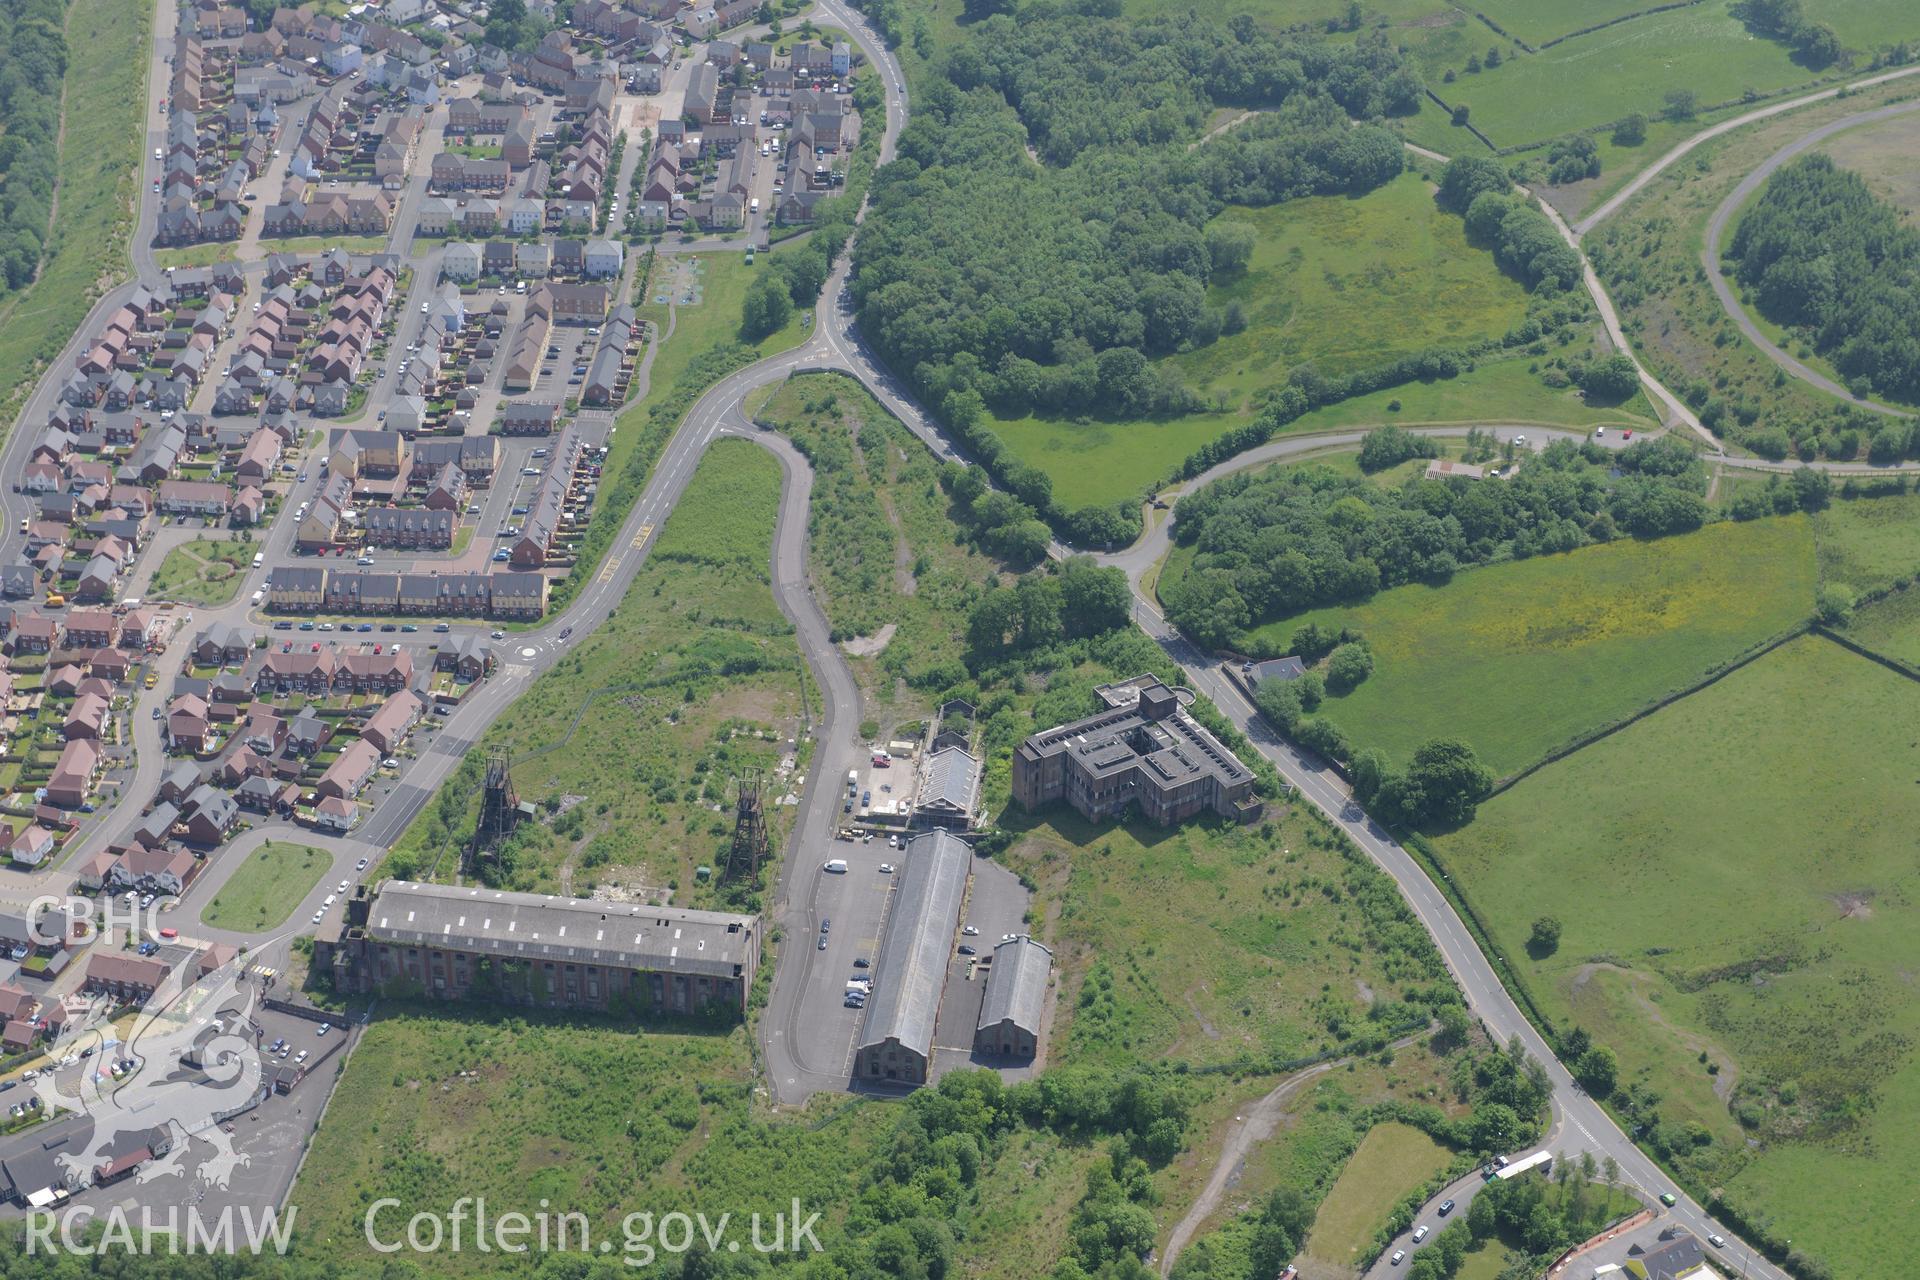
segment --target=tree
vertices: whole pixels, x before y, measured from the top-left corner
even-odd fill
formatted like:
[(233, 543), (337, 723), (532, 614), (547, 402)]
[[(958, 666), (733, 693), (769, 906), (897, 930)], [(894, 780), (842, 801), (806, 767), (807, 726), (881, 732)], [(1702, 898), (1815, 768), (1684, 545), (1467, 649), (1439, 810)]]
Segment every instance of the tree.
[(1546, 915), (1537, 918), (1533, 921), (1527, 943), (1528, 951), (1538, 957), (1545, 957), (1557, 951), (1562, 931), (1562, 924), (1555, 916)]
[(1858, 599), (1853, 589), (1845, 583), (1822, 584), (1817, 593), (1816, 602), (1817, 612), (1821, 621), (1831, 626), (1843, 626), (1850, 618)]
[(792, 314), (793, 306), (789, 289), (773, 272), (759, 276), (748, 290), (743, 303), (742, 334), (750, 341), (757, 341), (776, 332), (785, 326)]
[(1811, 23), (1801, 27), (1794, 40), (1795, 49), (1802, 62), (1813, 68), (1824, 68), (1840, 61), (1844, 53), (1844, 48), (1834, 30), (1825, 23)]
[(1686, 121), (1694, 119), (1697, 113), (1697, 95), (1692, 89), (1682, 89), (1669, 90), (1664, 97), (1664, 113), (1669, 120), (1678, 121)]
[(1216, 281), (1244, 271), (1250, 259), (1257, 240), (1257, 231), (1253, 226), (1244, 222), (1229, 220), (1213, 223), (1207, 230), (1205, 240), (1211, 275)]
[(1644, 113), (1630, 113), (1615, 123), (1611, 139), (1614, 145), (1624, 147), (1638, 147), (1646, 142), (1648, 121)]
[(1418, 798), (1417, 820), (1424, 824), (1432, 823), (1461, 824), (1471, 819), (1479, 803), (1491, 793), (1494, 778), (1490, 770), (1480, 762), (1466, 742), (1450, 739), (1436, 739), (1421, 746), (1414, 754), (1404, 776), (1410, 794)]
[(1588, 366), (1582, 378), (1581, 386), (1589, 403), (1618, 404), (1629, 398), (1639, 387), (1638, 371), (1631, 357), (1618, 351)]
[(1373, 657), (1370, 649), (1364, 644), (1347, 643), (1336, 647), (1329, 656), (1326, 680), (1328, 689), (1337, 694), (1349, 693), (1373, 671)]
[(1443, 168), (1439, 184), (1439, 194), (1442, 200), (1454, 209), (1463, 211), (1471, 205), (1476, 197), (1484, 192), (1510, 193), (1512, 183), (1504, 168), (1496, 161), (1486, 156), (1466, 155), (1451, 159)]
[(1831, 501), (1832, 482), (1825, 472), (1802, 466), (1790, 475), (1789, 482), (1797, 506), (1802, 510), (1814, 512), (1825, 509)]
[(1457, 127), (1465, 127), (1468, 123), (1470, 115), (1470, 105), (1465, 103), (1460, 103), (1453, 106), (1451, 110), (1451, 124)]
[(1575, 1063), (1574, 1074), (1584, 1088), (1595, 1097), (1603, 1099), (1611, 1095), (1617, 1082), (1618, 1062), (1612, 1050), (1602, 1045), (1595, 1045), (1588, 1049)]

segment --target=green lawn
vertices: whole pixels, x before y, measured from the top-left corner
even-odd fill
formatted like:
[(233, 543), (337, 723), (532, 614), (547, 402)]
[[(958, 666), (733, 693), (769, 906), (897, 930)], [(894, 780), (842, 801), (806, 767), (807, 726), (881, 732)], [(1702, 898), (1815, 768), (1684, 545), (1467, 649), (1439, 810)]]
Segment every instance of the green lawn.
[(1138, 823), (1093, 825), (1056, 806), (1038, 824), (1015, 809), (1005, 820), (1027, 831), (1005, 857), (1038, 888), (1033, 908), (1037, 917), (1054, 916), (1063, 1023), (1055, 1027), (1054, 1061), (1110, 1064), (1162, 1060), (1199, 1064), (1294, 1059), (1335, 1047), (1368, 1021), (1369, 991), (1382, 992), (1446, 980), (1425, 935), (1409, 930), (1406, 907), (1369, 861), (1327, 845), (1314, 821), (1291, 817), (1250, 828), (1196, 824), (1170, 831)]
[(1303, 1250), (1308, 1258), (1333, 1268), (1353, 1268), (1400, 1199), (1448, 1166), (1451, 1154), (1422, 1131), (1390, 1121), (1371, 1129), (1321, 1204)]
[(172, 248), (161, 248), (154, 251), (155, 263), (163, 270), (171, 268), (185, 269), (210, 266), (235, 260), (235, 246), (228, 242), (215, 242)]
[[(711, 806), (732, 804), (731, 779), (741, 766), (775, 769), (786, 740), (800, 731), (800, 663), (791, 632), (769, 589), (770, 550), (780, 482), (776, 460), (749, 441), (720, 441), (710, 448), (611, 622), (581, 639), (565, 661), (543, 675), (488, 729), (481, 747), (511, 750), (520, 797), (567, 808), (543, 821), (523, 825), (507, 845), (499, 880), (513, 888), (549, 892), (616, 880), (684, 906), (720, 906), (717, 886), (696, 883), (694, 867), (716, 863), (732, 827)], [(389, 872), (426, 874), (453, 830), (460, 845), (476, 820), (482, 750), (474, 753), (394, 847)], [(438, 865), (442, 879), (456, 874), (458, 861), (449, 853)], [(791, 809), (769, 811), (777, 831)], [(789, 785), (775, 773), (769, 785)], [(636, 554), (623, 544), (614, 555)]]
[[(1911, 891), (1912, 833), (1920, 819), (1920, 760), (1911, 726), (1920, 709), (1920, 685), (1810, 636), (1543, 772), (1482, 806), (1475, 823), (1438, 843), (1449, 869), (1552, 1019), (1577, 1021), (1620, 1056), (1622, 1082), (1645, 1082), (1661, 1096), (1657, 1118), (1672, 1125), (1698, 1121), (1714, 1140), (1681, 1156), (1696, 1188), (1719, 1184), (1742, 1210), (1849, 1278), (1891, 1280), (1909, 1265), (1878, 1246), (1905, 1223), (1920, 1160), (1920, 1064), (1913, 1059), (1920, 1014), (1911, 976), (1920, 970), (1920, 925)], [(1543, 961), (1525, 958), (1530, 921), (1550, 911), (1565, 927), (1557, 952)]]
[(147, 592), (154, 598), (192, 604), (217, 605), (226, 603), (234, 597), (250, 565), (256, 544), (229, 539), (199, 538), (169, 550), (151, 579)]
[(243, 932), (260, 932), (280, 926), (330, 868), (332, 858), (324, 851), (304, 845), (266, 842), (253, 852), (209, 904), (202, 917), (209, 926)]
[(1650, 541), (1622, 540), (1556, 555), (1467, 570), (1446, 585), (1397, 587), (1356, 606), (1326, 608), (1264, 625), (1248, 637), (1253, 652), (1287, 653), (1293, 631), (1307, 622), (1364, 631), (1376, 655), (1376, 672), (1350, 695), (1328, 698), (1321, 711), (1359, 743), (1403, 762), (1422, 741), (1443, 735), (1463, 737), (1498, 775), (1516, 771), (1587, 731), (1624, 717), (1811, 615), (1814, 592), (1814, 545), (1804, 516), (1719, 524), (1692, 534)]
[[(1560, 43), (1538, 54), (1509, 56), (1499, 68), (1460, 76), (1454, 84), (1431, 83), (1434, 89), (1450, 106), (1469, 105), (1472, 123), (1501, 147), (1544, 141), (1581, 128), (1602, 125), (1636, 111), (1657, 115), (1668, 90), (1692, 89), (1702, 106), (1738, 99), (1749, 89), (1765, 94), (1809, 83), (1816, 74), (1792, 62), (1788, 48), (1773, 41), (1753, 38), (1723, 4), (1705, 3), (1643, 17)], [(1570, 0), (1553, 0), (1555, 9), (1571, 8)], [(1487, 43), (1498, 42), (1489, 31)]]
[(0, 305), (0, 424), (8, 423), (31, 392), (40, 371), (57, 356), (98, 296), (127, 277), (126, 255), (141, 154), (146, 55), (152, 8), (141, 0), (74, 0), (68, 11), (63, 133), (57, 170), (57, 211), (38, 280)]
[(1330, 376), (1350, 373), (1439, 345), (1460, 346), (1506, 333), (1526, 316), (1526, 289), (1498, 269), (1489, 253), (1467, 245), (1462, 219), (1438, 208), (1423, 177), (1411, 171), (1363, 197), (1310, 197), (1259, 208), (1230, 207), (1219, 220), (1252, 225), (1259, 234), (1252, 260), (1243, 275), (1208, 288), (1209, 305), (1243, 307), (1247, 330), (1165, 361), (1187, 385), (1207, 396), (1226, 396), (1232, 408), (1243, 407), (1248, 394), (1281, 381), (1289, 369), (1309, 362)]

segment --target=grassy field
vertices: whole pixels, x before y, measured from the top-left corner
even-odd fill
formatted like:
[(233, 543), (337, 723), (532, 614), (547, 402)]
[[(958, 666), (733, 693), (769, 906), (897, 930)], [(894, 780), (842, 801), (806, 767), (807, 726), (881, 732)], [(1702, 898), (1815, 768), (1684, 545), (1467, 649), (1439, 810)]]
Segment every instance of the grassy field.
[[(697, 883), (694, 872), (723, 851), (732, 827), (712, 806), (731, 803), (732, 773), (746, 764), (766, 768), (777, 797), (787, 775), (778, 768), (787, 741), (799, 732), (801, 670), (790, 627), (775, 605), (769, 585), (769, 556), (779, 492), (778, 464), (748, 441), (721, 441), (709, 450), (611, 622), (582, 639), (565, 661), (540, 677), (490, 728), (481, 745), (512, 750), (518, 794), (548, 807), (548, 821), (524, 825), (509, 845), (512, 888), (584, 892), (590, 883), (621, 883), (651, 901), (670, 895), (677, 906), (717, 906), (716, 887)], [(424, 872), (452, 829), (464, 834), (475, 819), (480, 754), (476, 753), (404, 835), (392, 857)], [(456, 861), (448, 855), (438, 873), (452, 876)], [(776, 829), (788, 810), (770, 810)]]
[[(1486, 362), (1454, 379), (1414, 383), (1357, 397), (1305, 414), (1285, 429), (1288, 435), (1382, 425), (1449, 425), (1516, 424), (1587, 428), (1596, 425), (1651, 426), (1655, 419), (1641, 392), (1619, 407), (1588, 408), (1575, 391), (1546, 387), (1523, 356)], [(993, 429), (1017, 458), (1050, 474), (1055, 496), (1067, 507), (1110, 503), (1140, 493), (1165, 480), (1187, 455), (1247, 420), (1240, 413), (1209, 413), (1163, 421), (1119, 424), (1034, 418), (995, 420)], [(1101, 465), (1089, 468), (1084, 459), (1096, 452)]]
[(0, 307), (0, 424), (8, 424), (30, 393), (39, 374), (58, 355), (97, 298), (128, 275), (127, 253), (143, 135), (139, 124), (146, 89), (144, 71), (152, 8), (142, 0), (75, 0), (68, 10), (68, 63), (65, 75), (62, 136), (56, 181), (57, 208), (39, 279)]
[(1588, 428), (1596, 425), (1646, 427), (1656, 423), (1651, 408), (1640, 391), (1618, 407), (1588, 407), (1576, 390), (1548, 388), (1532, 370), (1526, 356), (1482, 362), (1477, 368), (1452, 379), (1418, 382), (1353, 398), (1303, 415), (1286, 429), (1289, 435), (1393, 423), (1399, 425), (1458, 425), (1462, 427), (1500, 423)]
[(1920, 574), (1920, 494), (1838, 501), (1812, 518), (1821, 582), (1843, 583), (1862, 593), (1880, 590)]
[[(1908, 1190), (1920, 1173), (1920, 1063), (1913, 1059), (1920, 1012), (1910, 976), (1920, 970), (1911, 866), (1911, 834), (1920, 812), (1912, 717), (1920, 712), (1920, 687), (1830, 643), (1807, 637), (1482, 805), (1477, 822), (1440, 842), (1441, 853), (1508, 955), (1529, 971), (1535, 996), (1554, 1019), (1575, 1019), (1620, 1056), (1623, 1082), (1645, 1081), (1662, 1096), (1660, 1119), (1702, 1124), (1715, 1141), (1686, 1158), (1700, 1176), (1842, 1275), (1873, 1280), (1904, 1274), (1905, 1265), (1874, 1246), (1905, 1221)], [(1523, 959), (1531, 919), (1553, 911), (1565, 925), (1558, 952), (1537, 962)]]
[[(1685, 164), (1677, 164), (1650, 183), (1627, 206), (1585, 236), (1587, 249), (1616, 303), (1627, 333), (1652, 372), (1677, 391), (1703, 405), (1709, 395), (1730, 411), (1726, 430), (1736, 441), (1751, 431), (1815, 422), (1839, 403), (1782, 374), (1759, 350), (1746, 341), (1699, 274), (1706, 221), (1739, 181), (1775, 151), (1820, 125), (1913, 93), (1911, 82), (1897, 81), (1839, 100), (1826, 101), (1749, 126), (1700, 145)], [(1829, 449), (1839, 443), (1831, 429), (1821, 433)], [(1743, 410), (1753, 418), (1752, 428), (1739, 425)]]
[(1910, 161), (1920, 134), (1920, 121), (1907, 115), (1848, 130), (1825, 141), (1819, 148), (1840, 166), (1858, 172), (1879, 196), (1903, 211), (1910, 221), (1920, 213), (1920, 176)]
[(1033, 911), (1050, 919), (1061, 987), (1053, 1053), (1055, 1061), (1109, 1063), (1170, 1060), (1196, 1064), (1296, 1058), (1331, 1048), (1367, 1023), (1374, 996), (1445, 979), (1427, 939), (1409, 919), (1390, 883), (1367, 861), (1331, 845), (1315, 820), (1289, 817), (1249, 829), (1193, 824), (1172, 832), (1136, 823), (1095, 826), (1057, 808), (1037, 823), (1015, 812), (1005, 820), (1029, 827), (1006, 859), (1039, 887)]
[(1815, 584), (1813, 542), (1804, 516), (1711, 525), (1697, 533), (1652, 541), (1621, 540), (1568, 553), (1467, 570), (1446, 585), (1397, 587), (1359, 605), (1322, 609), (1264, 625), (1248, 638), (1254, 651), (1284, 652), (1295, 629), (1309, 622), (1362, 629), (1376, 653), (1376, 672), (1351, 694), (1329, 698), (1321, 710), (1356, 741), (1403, 762), (1422, 741), (1444, 734), (1461, 736), (1499, 775), (1516, 771), (1580, 734), (1628, 714), (1811, 615)]
[[(444, 1213), (461, 1196), (485, 1196), (492, 1213), (566, 1211), (586, 1214), (593, 1236), (623, 1248), (622, 1217), (631, 1212), (771, 1213), (794, 1198), (825, 1213), (817, 1233), (828, 1250), (838, 1243), (845, 1204), (878, 1132), (893, 1116), (889, 1108), (853, 1105), (829, 1124), (824, 1111), (790, 1123), (767, 1122), (751, 1111), (747, 1032), (693, 1034), (682, 1028), (501, 1012), (482, 1006), (383, 1002), (336, 1090), (291, 1199), (300, 1206), (301, 1248), (372, 1275), (382, 1265), (367, 1243), (362, 1223), (373, 1195), (397, 1197), (396, 1233), (417, 1210)], [(525, 1259), (478, 1251), (468, 1248), (434, 1255), (435, 1275), (526, 1275)]]
[(810, 516), (809, 558), (816, 596), (861, 685), (864, 716), (875, 721), (881, 737), (925, 719), (963, 655), (962, 620), (983, 583), (1001, 572), (997, 562), (966, 547), (948, 513), (949, 500), (938, 484), (939, 465), (923, 444), (880, 407), (856, 381), (840, 375), (816, 374), (789, 379), (753, 412), (756, 419), (791, 437), (813, 461), (815, 477)]
[(1438, 345), (1460, 345), (1504, 334), (1526, 316), (1524, 286), (1501, 272), (1487, 252), (1467, 245), (1461, 218), (1439, 209), (1421, 175), (1410, 172), (1362, 198), (1312, 197), (1259, 208), (1230, 207), (1220, 219), (1250, 225), (1259, 232), (1253, 257), (1243, 275), (1208, 288), (1210, 306), (1241, 305), (1248, 321), (1245, 331), (1166, 360), (1186, 384), (1205, 395), (1224, 398), (1227, 407), (1242, 408), (1251, 392), (1277, 383), (1290, 368), (1310, 362), (1329, 375), (1345, 374)]
[(241, 585), (256, 545), (229, 539), (199, 538), (170, 550), (154, 573), (147, 592), (155, 598), (200, 605), (220, 605), (231, 600)]
[[(1239, 413), (1206, 413), (1159, 421), (1112, 423), (1093, 421), (1079, 423), (1057, 418), (995, 418), (992, 429), (1017, 458), (1046, 472), (1052, 480), (1054, 497), (1069, 510), (1085, 505), (1106, 504), (1139, 494), (1167, 477), (1186, 456), (1247, 420)], [(1087, 458), (1098, 456), (1098, 466), (1087, 466)]]
[[(619, 414), (603, 471), (608, 481), (601, 486), (581, 548), (581, 566), (555, 588), (553, 608), (562, 609), (593, 572), (641, 491), (656, 459), (698, 396), (727, 372), (797, 344), (805, 337), (811, 312), (797, 310), (787, 326), (751, 345), (739, 340), (742, 304), (753, 271), (738, 253), (685, 255), (675, 261), (697, 260), (702, 267), (679, 276), (669, 269), (665, 254), (655, 266), (655, 281), (697, 280), (699, 302), (674, 306), (669, 337), (669, 306), (654, 304), (644, 286), (635, 292), (637, 318), (650, 324), (649, 341), (660, 345), (650, 367), (646, 393)], [(676, 298), (688, 296), (683, 285), (672, 291)]]
[[(1473, 11), (1489, 18), (1510, 35), (1536, 47), (1579, 30), (1636, 13), (1650, 6), (1647, 0), (1479, 0)], [(1511, 52), (1511, 45), (1494, 37), (1494, 43), (1506, 46), (1503, 52)]]
[(256, 933), (280, 926), (331, 866), (331, 857), (321, 850), (303, 845), (267, 842), (253, 851), (203, 912), (204, 921), (215, 928)]
[[(1460, 76), (1455, 83), (1432, 85), (1449, 106), (1469, 105), (1472, 123), (1501, 147), (1544, 141), (1581, 128), (1603, 125), (1635, 111), (1658, 115), (1668, 90), (1691, 89), (1703, 106), (1739, 99), (1748, 89), (1764, 94), (1811, 82), (1816, 75), (1793, 62), (1783, 44), (1755, 38), (1721, 4), (1706, 4), (1650, 15), (1569, 40), (1533, 55), (1511, 53), (1498, 68)], [(1573, 5), (1556, 1), (1546, 11), (1567, 11)], [(1487, 43), (1498, 43), (1489, 31)]]
[(1304, 1248), (1306, 1257), (1331, 1268), (1352, 1268), (1399, 1200), (1449, 1164), (1450, 1154), (1420, 1130), (1391, 1121), (1371, 1128), (1320, 1206)]
[(1859, 609), (1846, 628), (1848, 638), (1877, 653), (1920, 667), (1920, 591), (1908, 588)]

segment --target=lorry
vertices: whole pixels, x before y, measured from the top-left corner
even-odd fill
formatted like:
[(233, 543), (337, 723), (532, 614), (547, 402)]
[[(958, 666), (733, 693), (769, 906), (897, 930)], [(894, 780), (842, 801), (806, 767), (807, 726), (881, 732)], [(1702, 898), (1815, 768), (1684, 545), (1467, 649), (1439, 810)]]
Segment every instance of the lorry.
[(1524, 1157), (1513, 1160), (1496, 1170), (1492, 1175), (1492, 1179), (1503, 1180), (1510, 1180), (1532, 1169), (1549, 1165), (1553, 1157), (1551, 1150), (1542, 1150)]

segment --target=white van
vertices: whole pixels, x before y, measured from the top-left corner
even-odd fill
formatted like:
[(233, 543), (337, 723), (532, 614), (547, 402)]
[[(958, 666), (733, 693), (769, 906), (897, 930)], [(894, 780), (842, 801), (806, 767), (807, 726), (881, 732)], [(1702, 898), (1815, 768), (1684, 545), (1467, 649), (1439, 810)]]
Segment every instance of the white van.
[(264, 589), (258, 589), (252, 594), (251, 603), (255, 606), (262, 604), (265, 598), (265, 590)]
[(843, 874), (848, 871), (848, 863), (843, 859), (828, 859), (823, 865), (823, 870), (828, 873)]
[(254, 554), (252, 561), (252, 567), (257, 568), (262, 567), (264, 563), (264, 552)]

